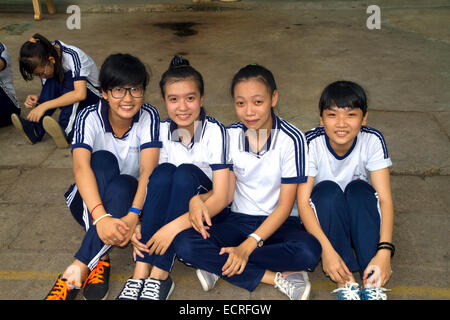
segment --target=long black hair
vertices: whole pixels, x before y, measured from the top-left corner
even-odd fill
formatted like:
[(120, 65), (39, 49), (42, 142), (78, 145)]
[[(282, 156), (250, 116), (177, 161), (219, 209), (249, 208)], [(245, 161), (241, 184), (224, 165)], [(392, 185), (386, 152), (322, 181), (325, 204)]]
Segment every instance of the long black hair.
[(192, 79), (196, 82), (201, 96), (205, 95), (204, 94), (204, 84), (202, 75), (195, 69), (191, 66), (188, 60), (176, 55), (171, 61), (168, 70), (164, 72), (159, 83), (163, 99), (165, 96), (165, 86), (167, 82), (172, 81), (179, 81), (188, 79)]
[(30, 40), (25, 42), (20, 49), (19, 64), (20, 72), (23, 78), (27, 81), (31, 81), (33, 78), (33, 73), (36, 67), (45, 65), (45, 64), (49, 63), (49, 58), (53, 57), (55, 61), (54, 68), (54, 76), (62, 85), (64, 80), (64, 70), (62, 64), (62, 56), (57, 51), (52, 43), (46, 38), (38, 33), (35, 33)]

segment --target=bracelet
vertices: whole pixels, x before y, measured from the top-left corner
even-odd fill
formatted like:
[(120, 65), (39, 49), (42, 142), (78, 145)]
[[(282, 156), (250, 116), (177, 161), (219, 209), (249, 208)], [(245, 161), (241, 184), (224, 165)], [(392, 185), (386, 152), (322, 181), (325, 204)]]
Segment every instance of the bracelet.
[(112, 215), (107, 213), (107, 214), (104, 215), (100, 217), (93, 222), (93, 225), (95, 225), (102, 219), (106, 217), (112, 217)]
[(377, 251), (382, 249), (386, 249), (391, 251), (391, 259), (394, 255), (395, 251), (395, 247), (392, 243), (386, 242), (382, 242), (377, 245)]
[(378, 246), (381, 246), (386, 245), (392, 247), (395, 251), (395, 247), (392, 243), (388, 242), (382, 242), (378, 243)]
[(136, 207), (132, 207), (127, 211), (132, 212), (138, 215), (138, 216), (142, 213), (142, 209), (134, 208)]
[(101, 202), (95, 206), (94, 207), (91, 211), (91, 216), (93, 216), (93, 213), (96, 208), (101, 205), (103, 205), (103, 203)]

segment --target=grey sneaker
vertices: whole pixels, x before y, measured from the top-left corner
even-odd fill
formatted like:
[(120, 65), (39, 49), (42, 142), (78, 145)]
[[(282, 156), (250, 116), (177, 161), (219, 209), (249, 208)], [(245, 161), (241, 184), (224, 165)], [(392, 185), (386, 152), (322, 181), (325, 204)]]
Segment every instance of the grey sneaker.
[(204, 291), (206, 292), (214, 288), (214, 287), (216, 283), (220, 277), (216, 274), (205, 271), (206, 270), (197, 269), (196, 273)]
[(282, 272), (284, 273), (277, 272), (275, 279), (275, 287), (285, 294), (292, 300), (308, 300), (309, 298), (311, 286), (309, 280), (307, 273), (304, 271), (297, 272)]
[(118, 296), (117, 296), (116, 300), (138, 300), (140, 294), (142, 290), (144, 284), (144, 280), (142, 279), (138, 280), (132, 279), (128, 279), (125, 284)]
[(142, 290), (140, 295), (139, 300), (168, 300), (168, 299), (174, 288), (174, 283), (170, 277), (165, 280), (160, 280), (149, 278), (144, 281), (144, 286)]

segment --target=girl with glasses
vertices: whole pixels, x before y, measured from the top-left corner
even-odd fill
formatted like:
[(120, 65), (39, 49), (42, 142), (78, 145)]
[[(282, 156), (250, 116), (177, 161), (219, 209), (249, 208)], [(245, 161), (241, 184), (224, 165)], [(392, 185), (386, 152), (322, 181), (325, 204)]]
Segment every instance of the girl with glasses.
[(96, 104), (86, 108), (78, 114), (75, 124), (75, 131), (72, 146), (74, 176), (76, 184), (72, 185), (65, 195), (68, 206), (75, 219), (87, 230), (80, 248), (75, 255), (75, 260), (59, 277), (46, 299), (74, 299), (81, 287), (84, 297), (89, 300), (105, 299), (108, 293), (110, 262), (107, 254), (112, 246), (125, 246), (129, 241), (139, 220), (139, 216), (144, 205), (149, 177), (158, 162), (161, 143), (159, 139), (159, 114), (153, 106), (144, 103), (144, 93), (148, 83), (149, 77), (145, 67), (139, 59), (127, 54), (116, 54), (108, 57), (102, 65), (99, 78), (103, 99)]
[[(65, 148), (69, 146), (73, 135), (73, 129), (76, 116), (84, 107), (97, 103), (101, 96), (98, 87), (98, 69), (93, 59), (80, 49), (76, 47), (57, 40), (52, 43), (42, 35), (36, 34), (21, 46), (19, 64), (21, 74), (26, 81), (31, 81), (35, 76), (41, 78), (42, 88), (40, 94), (27, 95), (24, 105), (32, 110), (23, 118), (15, 114), (11, 116), (14, 125), (22, 134), (28, 143), (33, 144), (42, 140), (46, 132), (52, 137), (58, 148)], [(61, 109), (58, 121), (53, 119), (52, 115), (57, 108)]]

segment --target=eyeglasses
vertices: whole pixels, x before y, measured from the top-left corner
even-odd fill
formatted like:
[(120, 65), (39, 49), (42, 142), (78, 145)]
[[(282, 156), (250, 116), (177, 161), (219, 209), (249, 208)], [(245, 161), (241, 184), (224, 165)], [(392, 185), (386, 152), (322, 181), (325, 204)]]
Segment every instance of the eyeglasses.
[(34, 73), (32, 74), (41, 78), (44, 78), (45, 77), (47, 72), (47, 68), (49, 64), (48, 61), (47, 63), (44, 67), (44, 71), (40, 73)]
[(144, 96), (144, 91), (142, 87), (133, 87), (129, 88), (119, 87), (115, 87), (111, 89), (110, 89), (112, 97), (116, 99), (121, 99), (125, 97), (127, 93), (128, 91), (132, 97), (136, 98), (140, 98)]

